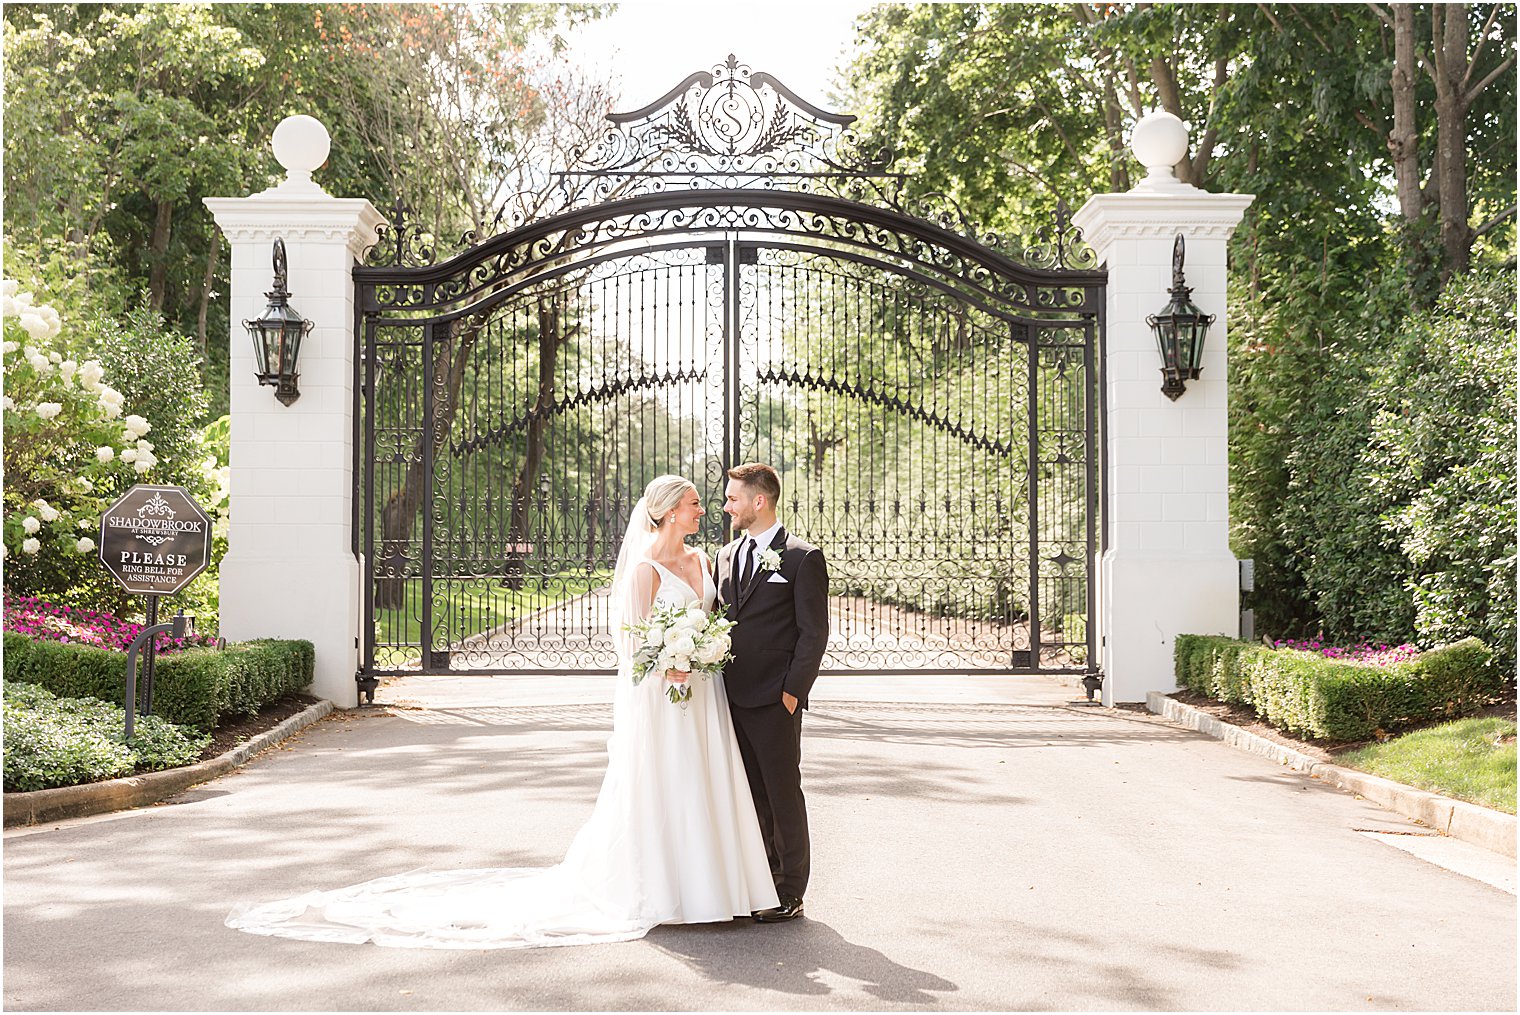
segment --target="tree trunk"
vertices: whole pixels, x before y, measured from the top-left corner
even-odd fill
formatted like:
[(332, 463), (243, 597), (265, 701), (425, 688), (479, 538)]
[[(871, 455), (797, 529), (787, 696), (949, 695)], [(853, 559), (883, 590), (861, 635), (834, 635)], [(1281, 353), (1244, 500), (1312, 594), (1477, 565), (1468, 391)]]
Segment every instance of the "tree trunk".
[(173, 204), (169, 201), (158, 201), (156, 207), (156, 213), (150, 243), (149, 305), (154, 312), (161, 313), (165, 303), (168, 256), (172, 220)]
[(1104, 90), (1104, 110), (1105, 132), (1110, 152), (1109, 163), (1110, 189), (1112, 193), (1122, 193), (1130, 189), (1127, 152), (1124, 136), (1124, 125), (1114, 78), (1114, 71), (1110, 71), (1105, 77)]
[[(469, 355), (482, 324), (475, 320), (462, 330), (456, 338), (452, 333), (434, 343), (433, 362), (434, 389), (439, 392), (433, 400), (430, 414), (425, 415), (422, 436), (416, 445), (400, 486), (388, 499), (382, 511), (380, 563), (383, 569), (376, 579), (375, 607), (385, 609), (399, 609), (405, 604), (408, 551), (413, 528), (425, 489), (425, 442), (431, 440), (434, 455), (445, 444), (459, 401), (459, 395)], [(440, 390), (436, 380), (445, 370), (446, 382)], [(427, 394), (423, 393), (424, 405), (428, 404)]]
[(199, 295), (197, 317), (197, 341), (201, 359), (203, 376), (206, 368), (208, 350), (207, 321), (209, 303), (215, 279), (215, 270), (218, 263), (220, 230), (213, 228), (210, 235), (205, 271)]
[(1401, 214), (1407, 224), (1414, 225), (1422, 217), (1424, 210), (1419, 161), (1416, 84), (1416, 63), (1412, 4), (1393, 4), (1392, 9), (1394, 28), (1394, 67), (1391, 80), (1393, 112), (1393, 128), (1388, 137), (1387, 145), (1394, 165), (1397, 193)]
[(538, 297), (537, 306), (539, 361), (539, 381), (534, 405), (529, 414), (523, 459), (512, 488), (507, 553), (506, 584), (511, 588), (521, 588), (525, 569), (523, 561), (528, 547), (529, 499), (538, 477), (544, 457), (544, 438), (555, 393), (555, 377), (559, 350), (564, 338), (562, 308), (552, 295)]
[(835, 434), (824, 435), (820, 431), (815, 418), (811, 412), (808, 415), (808, 440), (810, 451), (809, 457), (814, 478), (821, 481), (824, 477), (826, 456), (829, 451), (843, 442), (843, 438)]
[[(1173, 69), (1165, 59), (1158, 57), (1151, 62), (1151, 78), (1163, 109), (1184, 120), (1187, 116), (1183, 108), (1180, 88)], [(1177, 178), (1185, 183), (1199, 186), (1192, 160), (1185, 154), (1183, 158), (1174, 168)]]
[(1467, 5), (1432, 5), (1432, 32), (1435, 55), (1437, 146), (1435, 170), (1440, 211), (1443, 262), (1441, 276), (1443, 282), (1452, 275), (1468, 271), (1472, 232), (1468, 219), (1465, 121), (1469, 104), (1464, 92), (1464, 79), (1468, 70), (1467, 49), (1469, 32)]

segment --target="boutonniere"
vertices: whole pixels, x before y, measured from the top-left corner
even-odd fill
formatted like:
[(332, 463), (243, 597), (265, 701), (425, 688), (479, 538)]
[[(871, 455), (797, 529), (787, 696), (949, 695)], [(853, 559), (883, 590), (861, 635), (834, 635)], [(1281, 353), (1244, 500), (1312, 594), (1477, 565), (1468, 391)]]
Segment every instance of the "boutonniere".
[(757, 557), (759, 570), (779, 572), (781, 565), (781, 555), (775, 548), (767, 548), (758, 552)]

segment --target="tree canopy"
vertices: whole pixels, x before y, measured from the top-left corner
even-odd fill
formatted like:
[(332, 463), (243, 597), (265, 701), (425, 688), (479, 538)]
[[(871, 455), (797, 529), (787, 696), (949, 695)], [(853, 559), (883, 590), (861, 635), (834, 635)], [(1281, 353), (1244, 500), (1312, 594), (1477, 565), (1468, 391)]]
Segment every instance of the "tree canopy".
[[(1408, 443), (1398, 426), (1390, 382), (1446, 390), (1421, 372), (1488, 370), (1491, 362), (1468, 351), (1470, 342), (1503, 342), (1514, 359), (1513, 316), (1493, 327), (1475, 327), (1472, 306), (1490, 306), (1515, 284), (1516, 16), (1514, 4), (877, 4), (856, 22), (856, 56), (844, 72), (842, 103), (861, 115), (861, 130), (896, 146), (916, 188), (947, 193), (987, 227), (1029, 237), (1063, 198), (1075, 207), (1090, 193), (1129, 189), (1136, 168), (1125, 144), (1129, 127), (1150, 108), (1165, 108), (1190, 124), (1191, 148), (1177, 174), (1203, 189), (1257, 195), (1231, 245), (1230, 359), (1232, 516), (1236, 554), (1257, 559), (1259, 620), (1278, 635), (1321, 628), (1333, 636), (1412, 636), (1415, 626), (1447, 636), (1460, 625), (1427, 623), (1438, 586), (1443, 603), (1478, 601), (1486, 590), (1501, 589), (1500, 616), (1513, 616), (1514, 598), (1501, 574), (1515, 558), (1512, 525), (1503, 544), (1434, 553), (1430, 545), (1453, 546), (1428, 506), (1438, 502), (1469, 517), (1510, 517), (1514, 511), (1513, 447), (1500, 453), (1478, 440), (1461, 445), (1474, 463), (1459, 483), (1409, 464), (1397, 496), (1387, 496), (1377, 463)], [(1489, 372), (1461, 390), (1472, 433), (1494, 433), (1513, 412), (1513, 374)], [(1415, 356), (1397, 373), (1386, 364), (1386, 349), (1424, 341), (1443, 334), (1453, 362)], [(1462, 424), (1431, 409), (1417, 426)], [(1513, 666), (1513, 639), (1497, 650)]]
[(311, 113), (333, 128), (333, 149), (321, 181), (330, 193), (405, 203), (435, 231), (459, 233), (490, 221), (527, 181), (522, 162), (552, 134), (586, 112), (585, 96), (598, 88), (559, 61), (565, 28), (605, 10), (594, 4), (20, 4), (4, 7), (7, 130), (4, 135), (7, 260), (12, 273), (39, 276), (70, 303), (117, 315), (142, 300), (173, 329), (196, 337), (215, 411), (225, 408), (226, 345), (207, 338), (228, 333), (224, 300), (229, 259), (202, 199), (264, 190), (280, 177), (267, 143), (274, 126), (291, 113)]

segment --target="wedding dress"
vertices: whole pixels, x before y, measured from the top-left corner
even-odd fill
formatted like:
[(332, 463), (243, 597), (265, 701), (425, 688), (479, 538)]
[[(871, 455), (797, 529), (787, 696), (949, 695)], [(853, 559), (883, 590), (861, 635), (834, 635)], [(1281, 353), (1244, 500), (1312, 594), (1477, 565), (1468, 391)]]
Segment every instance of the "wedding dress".
[[(308, 940), (432, 948), (522, 948), (633, 940), (660, 924), (720, 922), (779, 904), (733, 729), (721, 674), (692, 681), (692, 699), (682, 708), (665, 696), (665, 681), (655, 674), (634, 686), (625, 649), (614, 696), (614, 729), (608, 743), (608, 767), (592, 816), (576, 835), (562, 863), (550, 868), (411, 871), (344, 888), (233, 910), (226, 926), (252, 933)], [(697, 599), (710, 611), (717, 591), (705, 567), (700, 594), (676, 574), (649, 560), (634, 568), (643, 575), (645, 563), (659, 571), (656, 602), (684, 606)]]

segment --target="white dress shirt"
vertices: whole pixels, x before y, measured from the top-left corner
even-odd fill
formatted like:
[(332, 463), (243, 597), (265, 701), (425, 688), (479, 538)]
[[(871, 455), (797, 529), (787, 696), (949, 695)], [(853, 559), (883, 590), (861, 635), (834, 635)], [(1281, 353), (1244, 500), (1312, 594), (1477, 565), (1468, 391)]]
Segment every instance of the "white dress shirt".
[(757, 574), (762, 569), (758, 554), (769, 547), (782, 527), (779, 520), (764, 531), (748, 535), (740, 543), (735, 561), (734, 573), (736, 581), (743, 573), (746, 556), (749, 552), (751, 540), (755, 543), (755, 570)]

